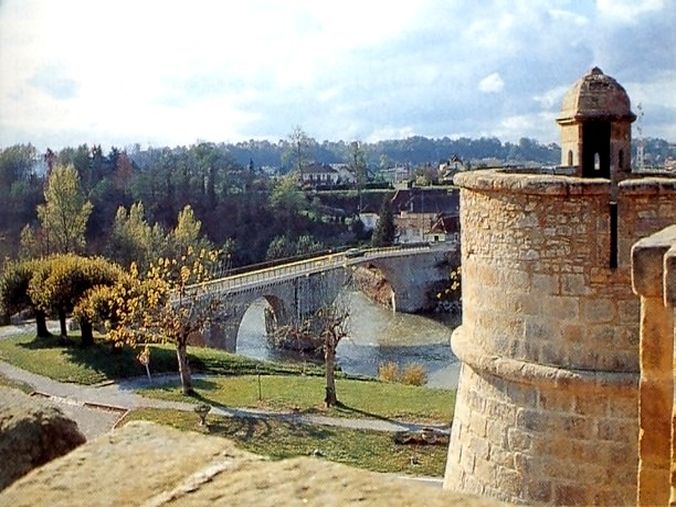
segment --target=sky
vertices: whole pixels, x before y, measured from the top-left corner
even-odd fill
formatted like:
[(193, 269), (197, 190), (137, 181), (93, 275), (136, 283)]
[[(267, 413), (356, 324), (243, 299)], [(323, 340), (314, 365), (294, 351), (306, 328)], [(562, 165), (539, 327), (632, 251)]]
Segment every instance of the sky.
[(0, 147), (30, 142), (41, 149), (83, 144), (161, 146), (188, 145), (199, 141), (234, 142), (255, 139), (282, 140), (297, 126), (317, 140), (373, 141), (421, 135), (438, 138), (496, 136), (506, 142), (529, 136), (546, 143), (558, 141), (557, 115), (564, 92), (595, 65), (618, 80), (630, 95), (634, 112), (639, 102), (644, 113), (640, 122), (643, 135), (676, 140), (676, 0), (339, 0), (245, 0), (236, 2), (196, 0), (0, 0)]

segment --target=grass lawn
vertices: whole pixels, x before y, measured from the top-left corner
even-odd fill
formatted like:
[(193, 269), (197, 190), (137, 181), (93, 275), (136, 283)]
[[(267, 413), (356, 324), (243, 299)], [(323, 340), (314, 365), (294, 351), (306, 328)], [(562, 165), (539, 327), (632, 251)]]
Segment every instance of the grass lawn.
[[(160, 385), (152, 389), (144, 389), (139, 392), (146, 396), (173, 400), (203, 402), (234, 407), (254, 407), (279, 410), (294, 410), (349, 417), (377, 417), (446, 424), (451, 422), (455, 397), (454, 391), (342, 378), (337, 378), (337, 391), (341, 406), (328, 410), (323, 408), (324, 384), (322, 369), (314, 365), (287, 364), (257, 361), (219, 350), (195, 347), (190, 349), (189, 358), (193, 371), (220, 375), (206, 380), (193, 380), (197, 395), (191, 398), (182, 395), (177, 383)], [(94, 384), (108, 380), (145, 375), (144, 367), (136, 360), (135, 350), (126, 347), (115, 349), (106, 341), (98, 341), (91, 347), (80, 347), (78, 335), (64, 342), (57, 337), (35, 339), (31, 334), (0, 340), (0, 359), (26, 370), (61, 381), (85, 384)], [(151, 372), (177, 372), (175, 351), (170, 345), (155, 345), (151, 353)], [(261, 400), (258, 395), (258, 373), (260, 373)]]
[[(59, 337), (37, 338), (31, 334), (27, 334), (0, 340), (0, 359), (23, 369), (61, 381), (85, 384), (95, 384), (103, 381), (145, 375), (145, 369), (136, 359), (136, 352), (128, 347), (114, 349), (110, 343), (100, 340), (90, 347), (80, 347), (80, 336), (75, 334), (64, 343)], [(258, 361), (219, 350), (195, 347), (189, 347), (189, 360), (193, 371), (227, 375), (236, 375), (260, 372), (266, 374), (298, 374), (302, 372), (311, 375), (322, 375), (322, 369), (314, 365), (284, 364)], [(170, 345), (152, 345), (150, 369), (152, 373), (176, 372), (178, 367), (174, 348)]]
[[(447, 453), (447, 445), (400, 445), (393, 442), (393, 434), (389, 433), (320, 426), (300, 425), (281, 421), (209, 416), (208, 434), (231, 439), (246, 450), (275, 459), (311, 455), (316, 448), (324, 459), (374, 471), (442, 477)], [(134, 420), (147, 420), (169, 425), (182, 430), (198, 430), (196, 414), (186, 412), (151, 409), (131, 411), (122, 423)]]
[(455, 391), (363, 380), (337, 379), (337, 394), (342, 405), (328, 410), (323, 407), (324, 389), (324, 377), (279, 375), (260, 375), (261, 400), (257, 375), (240, 375), (238, 376), (215, 377), (207, 380), (194, 380), (195, 397), (187, 398), (182, 394), (178, 382), (138, 391), (141, 395), (171, 400), (184, 401), (192, 399), (198, 402), (235, 407), (253, 407), (280, 410), (297, 410), (301, 412), (314, 412), (333, 416), (386, 418), (446, 424), (451, 421), (455, 398)]

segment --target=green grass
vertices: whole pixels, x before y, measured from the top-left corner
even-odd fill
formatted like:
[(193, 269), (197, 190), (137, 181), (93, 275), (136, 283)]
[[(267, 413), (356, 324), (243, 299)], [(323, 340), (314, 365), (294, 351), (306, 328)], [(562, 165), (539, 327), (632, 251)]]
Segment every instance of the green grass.
[[(420, 421), (446, 424), (451, 421), (455, 398), (455, 391), (363, 380), (337, 379), (337, 392), (341, 405), (329, 410), (323, 408), (324, 381), (322, 377), (271, 375), (260, 375), (262, 400), (258, 399), (258, 379), (255, 374), (225, 377), (216, 377), (205, 380), (194, 380), (195, 395), (192, 399), (196, 402), (235, 407), (253, 407), (277, 410), (294, 410), (335, 416), (354, 417), (371, 417)], [(178, 382), (149, 389), (139, 390), (140, 394), (151, 397), (180, 401), (191, 400), (182, 394)]]
[[(99, 340), (91, 347), (81, 347), (79, 336), (75, 335), (64, 341), (57, 337), (37, 338), (33, 335), (28, 334), (0, 340), (0, 359), (23, 369), (60, 381), (84, 384), (94, 384), (111, 380), (145, 375), (145, 369), (136, 359), (136, 352), (130, 347), (114, 348), (109, 342)], [(299, 364), (282, 364), (255, 360), (213, 349), (189, 347), (189, 360), (193, 371), (227, 375), (237, 375), (260, 372), (266, 374), (298, 374), (302, 372), (312, 375), (322, 375), (322, 369), (313, 365), (304, 366)], [(177, 362), (174, 347), (167, 345), (152, 345), (150, 369), (152, 373), (177, 372)]]
[[(318, 426), (301, 425), (277, 420), (260, 420), (248, 418), (228, 418), (209, 415), (209, 434), (230, 439), (246, 450), (276, 459), (311, 455), (315, 449), (320, 451), (324, 459), (374, 471), (439, 477), (443, 476), (447, 450), (447, 445), (424, 446), (395, 444), (391, 433)], [(151, 409), (131, 411), (125, 418), (123, 423), (133, 420), (149, 420), (184, 430), (198, 430), (196, 413)], [(410, 463), (413, 456), (417, 464)]]

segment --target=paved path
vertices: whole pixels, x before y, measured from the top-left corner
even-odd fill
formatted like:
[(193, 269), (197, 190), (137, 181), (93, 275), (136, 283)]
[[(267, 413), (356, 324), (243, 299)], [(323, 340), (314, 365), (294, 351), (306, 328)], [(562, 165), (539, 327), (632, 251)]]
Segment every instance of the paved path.
[[(95, 436), (111, 429), (117, 419), (127, 410), (143, 408), (154, 408), (193, 411), (194, 403), (145, 398), (134, 391), (149, 384), (148, 378), (143, 377), (95, 386), (59, 382), (18, 368), (0, 360), (0, 375), (28, 384), (38, 393), (46, 396), (65, 407), (78, 423), (83, 422), (83, 426), (88, 428), (89, 436)], [(278, 412), (248, 408), (234, 408), (219, 406), (213, 406), (211, 413), (232, 417), (275, 418), (303, 424), (325, 425), (349, 428), (391, 432), (407, 430), (417, 430), (430, 426), (402, 421), (370, 418), (366, 419), (333, 417), (314, 414), (301, 414), (293, 412)], [(158, 385), (164, 382), (173, 382), (178, 380), (177, 375), (163, 375), (154, 379), (153, 385)], [(98, 423), (94, 420), (97, 412), (101, 413)], [(208, 376), (196, 374), (195, 379), (205, 378)], [(446, 429), (441, 426), (431, 426), (442, 430)], [(81, 407), (78, 411), (71, 407)]]

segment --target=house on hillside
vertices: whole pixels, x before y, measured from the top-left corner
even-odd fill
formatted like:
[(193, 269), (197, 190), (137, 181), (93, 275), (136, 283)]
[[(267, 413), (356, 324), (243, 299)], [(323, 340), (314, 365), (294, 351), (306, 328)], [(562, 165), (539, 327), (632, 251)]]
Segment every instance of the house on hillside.
[(349, 170), (346, 164), (329, 164), (314, 162), (307, 165), (302, 169), (300, 177), (302, 186), (307, 187), (320, 188), (343, 184), (353, 184), (357, 181), (354, 176)]
[(406, 181), (411, 178), (411, 173), (410, 168), (402, 166), (393, 167), (385, 169), (381, 169), (378, 174), (382, 180), (389, 183), (394, 184), (400, 183)]
[(444, 188), (430, 188), (413, 187), (397, 190), (391, 201), (395, 224), (398, 232), (398, 243), (409, 243), (450, 240), (453, 234), (459, 232), (459, 195), (456, 190)]
[(468, 169), (464, 162), (455, 154), (448, 160), (440, 164), (438, 168), (438, 179), (441, 184), (452, 184), (453, 176), (459, 172), (464, 171)]
[(335, 170), (338, 174), (338, 180), (339, 184), (352, 184), (356, 183), (356, 179), (354, 175), (350, 171), (347, 164), (341, 163), (336, 163), (332, 164), (329, 164), (331, 168)]
[(302, 186), (308, 186), (317, 188), (331, 186), (337, 184), (340, 180), (340, 173), (328, 164), (314, 162), (303, 167), (300, 177)]

